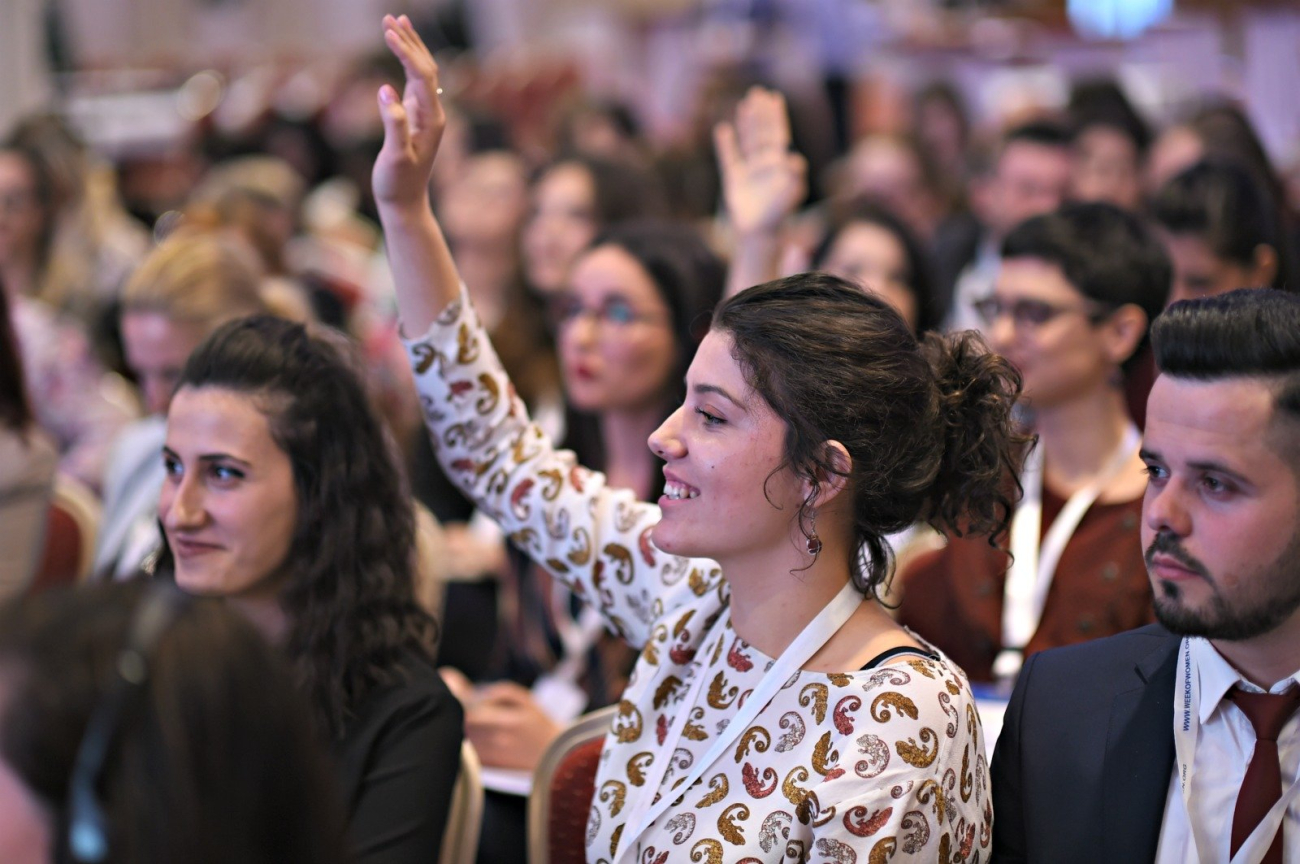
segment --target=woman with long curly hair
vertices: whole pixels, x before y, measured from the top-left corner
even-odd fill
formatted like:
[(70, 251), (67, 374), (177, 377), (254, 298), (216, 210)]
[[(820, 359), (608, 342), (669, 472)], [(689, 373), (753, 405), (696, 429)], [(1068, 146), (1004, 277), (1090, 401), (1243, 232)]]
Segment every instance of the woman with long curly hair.
[(169, 408), (159, 512), (167, 544), (159, 564), (186, 592), (223, 597), (246, 613), (289, 656), (321, 730), (333, 744), (341, 774), (355, 848), (360, 862), (428, 862), (438, 854), (457, 770), (462, 732), (462, 710), (431, 666), (436, 623), (417, 605), (413, 592), (414, 536), (412, 508), (381, 427), (344, 347), (295, 323), (260, 315), (231, 322), (216, 330), (189, 358)]
[(998, 535), (1013, 508), (1003, 482), (1024, 449), (1010, 417), (1020, 377), (972, 333), (918, 340), (888, 303), (839, 278), (813, 272), (754, 286), (720, 304), (687, 372), (685, 401), (648, 437), (651, 450), (664, 462), (664, 494), (651, 505), (555, 449), (514, 394), (464, 292), (425, 192), (443, 126), (436, 65), (407, 19), (387, 17), (384, 40), (406, 68), (406, 96), (386, 85), (378, 92), (386, 139), (374, 169), (374, 187), (426, 419), (449, 475), (501, 523), (516, 544), (588, 600), (640, 654), (604, 741), (586, 831), (586, 858), (624, 864), (650, 861), (983, 860), (990, 845), (992, 815), (981, 727), (964, 673), (932, 647), (894, 622), (876, 598), (892, 567), (886, 535), (921, 520), (964, 533)]

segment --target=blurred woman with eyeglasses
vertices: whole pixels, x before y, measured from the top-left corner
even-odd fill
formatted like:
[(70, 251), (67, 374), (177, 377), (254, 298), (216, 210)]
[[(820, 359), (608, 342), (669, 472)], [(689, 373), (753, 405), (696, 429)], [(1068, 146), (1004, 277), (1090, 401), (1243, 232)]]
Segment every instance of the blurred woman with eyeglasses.
[(938, 645), (966, 670), (973, 682), (1011, 678), (1029, 653), (1128, 630), (1151, 620), (1150, 595), (1138, 533), (1145, 473), (1138, 451), (1140, 436), (1128, 415), (1122, 387), (1123, 368), (1145, 341), (1149, 323), (1162, 309), (1172, 276), (1169, 262), (1155, 236), (1134, 217), (1107, 204), (1075, 204), (1022, 223), (1005, 239), (995, 291), (975, 303), (992, 346), (1023, 374), (1022, 417), (1039, 437), (1021, 477), (1025, 493), (1011, 525), (1010, 556), (979, 539), (951, 537), (944, 548), (918, 557), (899, 576), (899, 621)]

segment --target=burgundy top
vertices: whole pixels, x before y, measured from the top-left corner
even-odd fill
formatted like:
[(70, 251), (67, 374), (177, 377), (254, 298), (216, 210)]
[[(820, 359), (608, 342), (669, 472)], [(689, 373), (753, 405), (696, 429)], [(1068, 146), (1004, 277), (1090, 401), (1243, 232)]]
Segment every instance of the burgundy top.
[[(1152, 622), (1151, 594), (1139, 537), (1141, 498), (1129, 502), (1093, 505), (1085, 514), (1062, 555), (1047, 597), (1038, 629), (1026, 647), (1026, 654), (1107, 636)], [(1001, 650), (1001, 624), (1008, 554), (989, 546), (986, 538), (954, 538), (943, 548), (920, 556), (898, 575), (902, 599), (897, 620), (939, 648), (975, 682), (992, 681), (992, 662)], [(1065, 504), (1061, 496), (1044, 488), (1042, 531), (1047, 531)]]

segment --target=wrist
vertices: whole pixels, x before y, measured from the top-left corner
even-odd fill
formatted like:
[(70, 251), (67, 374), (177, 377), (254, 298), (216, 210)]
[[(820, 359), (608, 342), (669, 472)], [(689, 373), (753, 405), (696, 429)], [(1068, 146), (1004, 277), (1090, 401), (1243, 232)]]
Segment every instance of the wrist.
[(427, 190), (408, 200), (388, 200), (376, 199), (376, 211), (384, 228), (399, 228), (406, 225), (420, 224), (431, 216), (431, 205)]

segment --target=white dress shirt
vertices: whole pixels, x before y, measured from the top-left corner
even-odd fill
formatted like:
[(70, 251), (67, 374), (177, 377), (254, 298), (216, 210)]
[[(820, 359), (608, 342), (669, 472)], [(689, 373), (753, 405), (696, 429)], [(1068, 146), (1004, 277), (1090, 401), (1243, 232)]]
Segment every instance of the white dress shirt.
[[(1200, 864), (1225, 864), (1229, 861), (1230, 837), (1237, 794), (1254, 751), (1256, 736), (1250, 721), (1236, 704), (1224, 698), (1234, 685), (1258, 694), (1266, 691), (1245, 680), (1205, 638), (1190, 639), (1190, 656), (1194, 675), (1200, 676), (1200, 732), (1196, 744), (1190, 798), (1191, 817), (1205, 829), (1202, 836), (1213, 839), (1213, 858)], [(1198, 859), (1175, 763), (1170, 781), (1155, 864), (1188, 864)], [(1284, 790), (1295, 780), (1300, 762), (1300, 711), (1289, 718), (1278, 738), (1279, 757)], [(1300, 864), (1300, 797), (1289, 806), (1283, 822), (1283, 864)], [(1300, 680), (1300, 670), (1276, 683), (1268, 692), (1280, 694)]]

